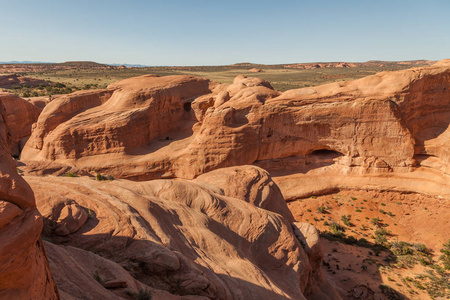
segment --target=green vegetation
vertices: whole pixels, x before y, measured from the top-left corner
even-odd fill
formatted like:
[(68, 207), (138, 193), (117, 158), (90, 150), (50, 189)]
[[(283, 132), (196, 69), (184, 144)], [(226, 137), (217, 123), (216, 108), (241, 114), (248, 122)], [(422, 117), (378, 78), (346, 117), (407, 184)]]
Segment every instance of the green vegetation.
[(444, 254), (440, 255), (440, 259), (442, 262), (444, 266), (445, 270), (450, 270), (450, 238), (444, 245), (443, 243), (443, 248), (439, 251)]
[(100, 275), (99, 276), (99, 271), (98, 269), (94, 271), (93, 276), (96, 281), (100, 283), (102, 282), (102, 279)]
[(380, 219), (378, 218), (372, 218), (371, 220), (371, 224), (375, 225), (375, 226), (379, 225)]
[(325, 206), (319, 206), (318, 208), (317, 206), (317, 211), (322, 214), (326, 213), (326, 209)]
[(331, 233), (332, 234), (336, 236), (341, 236), (343, 235), (345, 231), (344, 227), (343, 227), (339, 224), (333, 221), (329, 224), (329, 229)]
[[(206, 78), (221, 83), (232, 83), (234, 78), (239, 75), (255, 77), (269, 81), (276, 90), (284, 91), (292, 89), (315, 86), (338, 81), (357, 79), (383, 71), (392, 71), (410, 68), (410, 65), (393, 62), (383, 62), (383, 66), (375, 64), (348, 68), (329, 68), (307, 69), (286, 68), (282, 65), (269, 65), (243, 64), (223, 66), (164, 67), (127, 68), (123, 69), (94, 63), (73, 62), (69, 64), (46, 64), (44, 68), (39, 68), (39, 64), (35, 64), (40, 71), (32, 72), (18, 72), (19, 75), (42, 79), (53, 82), (53, 90), (44, 92), (45, 88), (16, 91), (20, 94), (27, 93), (31, 96), (35, 96), (31, 93), (51, 95), (65, 93), (79, 89), (103, 88), (113, 82), (127, 78), (149, 74), (155, 74), (159, 76), (174, 75), (192, 75)], [(263, 73), (254, 73), (247, 71), (253, 68), (263, 69)], [(55, 67), (59, 69), (50, 69)]]
[(376, 232), (374, 233), (375, 237), (375, 242), (378, 244), (383, 245), (387, 244), (387, 231), (384, 229), (380, 228), (374, 231)]
[(352, 226), (352, 225), (349, 219), (350, 217), (350, 215), (346, 216), (345, 215), (341, 217), (341, 221), (347, 226), (349, 227)]
[(99, 173), (97, 173), (96, 178), (96, 180), (100, 181), (104, 181), (108, 180), (110, 181), (114, 180), (114, 177), (111, 175), (109, 175), (105, 176)]
[(76, 173), (68, 172), (66, 173), (66, 177), (78, 177), (80, 176)]
[(404, 299), (404, 296), (390, 286), (384, 284), (380, 284), (379, 287), (379, 288), (384, 295), (390, 300), (400, 300)]

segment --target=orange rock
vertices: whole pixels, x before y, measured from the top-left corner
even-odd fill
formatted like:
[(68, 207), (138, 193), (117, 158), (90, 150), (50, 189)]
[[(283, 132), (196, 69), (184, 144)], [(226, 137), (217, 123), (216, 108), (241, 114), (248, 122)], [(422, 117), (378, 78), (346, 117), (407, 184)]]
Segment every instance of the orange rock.
[[(278, 177), (289, 174), (303, 174), (329, 166), (334, 168), (334, 177), (349, 174), (364, 176), (410, 173), (419, 168), (430, 168), (446, 176), (450, 173), (449, 164), (450, 160), (448, 118), (450, 111), (450, 64), (445, 60), (435, 65), (393, 72), (384, 72), (353, 81), (338, 82), (316, 87), (292, 90), (281, 93), (273, 90), (269, 83), (261, 79), (238, 76), (231, 85), (213, 84), (205, 80), (188, 76), (153, 77), (147, 76), (128, 79), (111, 85), (107, 90), (74, 93), (53, 101), (44, 109), (22, 154), (28, 171), (38, 174), (60, 170), (64, 165), (93, 173), (98, 172), (112, 175), (117, 178), (141, 180), (157, 178), (192, 178), (209, 171), (224, 167), (252, 164), (262, 167)], [(285, 193), (286, 185), (277, 180)]]
[(5, 122), (9, 132), (12, 154), (19, 157), (20, 152), (31, 134), (32, 125), (36, 122), (42, 109), (13, 94), (0, 92), (0, 102), (2, 103), (5, 110)]
[(8, 89), (12, 87), (17, 86), (25, 85), (29, 87), (35, 87), (41, 85), (47, 86), (51, 84), (50, 83), (44, 80), (39, 79), (20, 76), (16, 74), (10, 74), (6, 75), (0, 75), (0, 88), (6, 88)]
[(253, 68), (247, 71), (249, 72), (258, 73), (263, 72), (263, 70), (257, 68)]
[[(181, 295), (194, 295), (216, 299), (302, 299), (310, 293), (312, 285), (322, 286), (326, 281), (313, 281), (312, 276), (316, 278), (310, 264), (310, 260), (293, 232), (290, 221), (280, 214), (292, 217), (278, 189), (266, 172), (252, 165), (219, 170), (201, 176), (194, 181), (168, 180), (157, 180), (142, 182), (132, 182), (127, 180), (97, 181), (90, 178), (46, 177), (25, 176), (38, 198), (38, 207), (48, 221), (46, 232), (54, 242), (78, 247), (98, 253), (103, 257), (123, 266), (144, 284), (156, 289), (171, 291)], [(89, 218), (81, 228), (65, 237), (53, 236), (52, 229), (58, 221), (58, 207), (65, 203), (67, 199), (74, 199), (82, 207), (90, 211)], [(326, 295), (334, 295), (334, 288), (329, 289), (321, 291)], [(54, 260), (51, 252), (50, 261)]]
[(4, 109), (2, 102), (0, 102), (0, 299), (59, 299), (58, 292), (49, 270), (47, 258), (40, 236), (42, 225), (42, 218), (36, 208), (34, 195), (29, 186), (17, 172), (14, 162), (13, 162), (6, 143), (7, 129), (5, 124)]

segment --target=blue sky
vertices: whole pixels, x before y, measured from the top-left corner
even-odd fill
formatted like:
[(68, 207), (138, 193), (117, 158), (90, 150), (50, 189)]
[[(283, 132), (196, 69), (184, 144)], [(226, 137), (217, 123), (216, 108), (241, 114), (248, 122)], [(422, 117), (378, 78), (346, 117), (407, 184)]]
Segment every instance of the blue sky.
[(105, 63), (127, 63), (151, 65), (219, 65), (246, 62), (270, 64), (283, 63), (329, 61), (405, 60), (424, 59), (437, 60), (450, 57), (450, 0), (409, 1), (383, 0), (336, 1), (318, 0), (303, 1), (267, 0), (254, 1), (152, 0), (80, 0), (76, 1), (30, 0), (13, 1), (9, 0), (0, 0), (0, 61), (25, 60), (60, 62), (76, 60), (87, 60)]

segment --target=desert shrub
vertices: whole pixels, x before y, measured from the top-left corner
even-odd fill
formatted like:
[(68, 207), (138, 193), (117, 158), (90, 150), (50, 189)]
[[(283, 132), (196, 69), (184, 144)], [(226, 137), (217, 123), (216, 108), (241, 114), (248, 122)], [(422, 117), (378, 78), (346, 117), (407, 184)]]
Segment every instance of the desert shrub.
[(398, 242), (399, 241), (395, 241), (391, 243), (390, 249), (394, 255), (398, 256), (403, 255), (408, 255), (413, 254), (413, 249), (411, 248), (411, 244), (402, 241)]
[(111, 175), (109, 175), (105, 176), (99, 173), (97, 173), (96, 178), (96, 180), (101, 181), (110, 180), (110, 181), (114, 180), (114, 177)]
[(425, 245), (421, 243), (416, 243), (412, 244), (412, 249), (415, 251), (420, 252), (424, 254), (429, 254), (429, 251)]
[(317, 206), (317, 210), (320, 214), (321, 212), (322, 214), (326, 212), (326, 208), (323, 206), (319, 206), (318, 208)]
[(332, 221), (329, 226), (329, 229), (332, 234), (339, 235), (343, 235), (345, 231), (344, 227), (334, 221)]
[(351, 223), (348, 216), (343, 215), (341, 218), (341, 220), (345, 225), (350, 227), (351, 225)]
[(446, 270), (450, 270), (450, 239), (446, 242), (448, 243), (443, 244), (443, 248), (439, 251), (444, 254), (440, 255), (440, 259), (442, 262)]
[(96, 281), (100, 283), (102, 282), (102, 279), (100, 275), (99, 274), (99, 270), (95, 270), (93, 274), (93, 276)]
[(375, 234), (375, 242), (379, 244), (383, 245), (387, 243), (387, 233), (385, 229), (380, 229), (382, 228), (378, 229), (377, 229), (374, 234)]
[(135, 294), (135, 297), (133, 297), (137, 300), (148, 300), (152, 299), (152, 295), (151, 291), (150, 291), (146, 289), (143, 289), (138, 292), (140, 293)]
[(383, 284), (381, 284), (380, 283), (379, 288), (384, 295), (390, 300), (400, 300), (404, 299), (403, 295), (402, 295), (397, 291), (391, 287), (387, 285)]
[(357, 242), (357, 245), (361, 247), (369, 247), (371, 246), (369, 242), (364, 238), (360, 238)]
[(77, 173), (67, 172), (66, 175), (66, 177), (78, 177), (79, 175)]

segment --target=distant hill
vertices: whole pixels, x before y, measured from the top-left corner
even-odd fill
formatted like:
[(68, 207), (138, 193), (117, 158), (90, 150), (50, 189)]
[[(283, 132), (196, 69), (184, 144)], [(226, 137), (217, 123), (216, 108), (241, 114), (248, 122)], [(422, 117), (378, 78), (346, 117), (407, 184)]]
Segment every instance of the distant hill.
[(27, 61), (17, 61), (1, 62), (0, 60), (0, 64), (56, 64), (53, 62), (43, 62)]
[(138, 68), (151, 67), (147, 65), (135, 64), (109, 64), (107, 65), (114, 66), (118, 66), (133, 67)]

